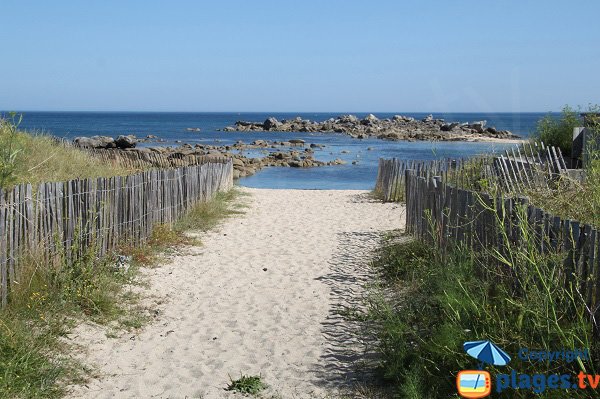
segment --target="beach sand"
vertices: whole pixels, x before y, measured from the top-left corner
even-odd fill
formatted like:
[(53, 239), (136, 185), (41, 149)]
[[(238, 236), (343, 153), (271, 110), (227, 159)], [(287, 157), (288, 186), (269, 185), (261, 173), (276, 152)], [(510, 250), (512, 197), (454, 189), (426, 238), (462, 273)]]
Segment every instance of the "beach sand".
[(238, 378), (240, 374), (259, 375), (269, 387), (263, 398), (311, 398), (332, 397), (352, 384), (359, 374), (355, 373), (355, 361), (361, 357), (362, 345), (352, 334), (354, 327), (339, 314), (338, 310), (359, 302), (369, 275), (369, 255), (379, 243), (383, 232), (404, 227), (404, 210), (399, 204), (382, 204), (369, 198), (366, 191), (273, 190), (241, 188), (250, 195), (242, 200), (248, 204), (245, 214), (227, 219), (215, 230), (201, 235), (202, 246), (187, 248), (160, 267), (142, 270), (150, 286), (145, 290), (146, 304), (157, 311), (157, 317), (137, 333), (127, 333), (115, 338), (107, 338), (103, 327), (87, 324), (78, 326), (70, 336), (70, 341), (81, 347), (76, 356), (94, 369), (97, 376), (84, 385), (70, 387), (72, 398), (235, 398), (243, 395), (225, 391), (230, 377)]

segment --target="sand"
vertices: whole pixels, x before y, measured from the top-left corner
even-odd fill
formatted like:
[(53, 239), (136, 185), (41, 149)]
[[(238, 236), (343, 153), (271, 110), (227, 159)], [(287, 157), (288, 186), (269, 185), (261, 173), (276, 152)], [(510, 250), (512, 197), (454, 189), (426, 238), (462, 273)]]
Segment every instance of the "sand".
[(373, 249), (378, 245), (383, 232), (403, 227), (404, 209), (396, 204), (384, 204), (371, 200), (365, 191), (272, 190), (243, 188), (248, 206), (245, 214), (227, 219), (216, 230), (201, 235), (202, 246), (188, 248), (164, 265), (143, 272), (150, 284), (145, 293), (156, 310), (157, 317), (140, 331), (108, 339), (103, 328), (90, 324), (79, 325), (70, 336), (71, 341), (82, 346), (78, 355), (98, 375), (84, 385), (71, 387), (71, 398), (237, 398), (243, 395), (225, 391), (230, 376), (236, 379), (241, 373), (261, 376), (269, 386), (263, 398), (310, 398), (333, 397), (353, 384), (361, 376), (355, 371), (362, 344), (353, 334), (353, 325), (338, 313), (340, 309), (359, 302), (370, 273), (368, 262)]
[(452, 141), (477, 142), (481, 142), (503, 144), (522, 144), (528, 141), (526, 139), (518, 138), (501, 138), (482, 136), (476, 136), (472, 134), (466, 134), (464, 135), (459, 135), (455, 137)]

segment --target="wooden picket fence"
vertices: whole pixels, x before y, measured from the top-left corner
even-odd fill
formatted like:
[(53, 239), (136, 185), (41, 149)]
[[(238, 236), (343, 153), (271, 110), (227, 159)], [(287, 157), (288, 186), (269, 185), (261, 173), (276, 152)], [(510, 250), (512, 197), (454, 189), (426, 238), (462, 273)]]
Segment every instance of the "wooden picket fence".
[(474, 172), (479, 173), (478, 178), (485, 178), (490, 183), (502, 189), (506, 192), (516, 192), (528, 188), (541, 187), (548, 188), (549, 184), (559, 176), (567, 174), (568, 170), (560, 149), (556, 147), (546, 146), (542, 143), (526, 143), (506, 150), (498, 156), (483, 156), (466, 159), (452, 159), (425, 161), (390, 159), (380, 159), (375, 189), (375, 193), (384, 201), (400, 201), (404, 199), (405, 189), (405, 170), (414, 170), (417, 175), (423, 177), (442, 176), (444, 181), (449, 181), (460, 187), (464, 187), (472, 178)]
[(442, 177), (422, 177), (417, 171), (408, 169), (405, 173), (406, 231), (424, 240), (435, 241), (436, 245), (443, 250), (451, 243), (459, 243), (474, 250), (495, 248), (503, 255), (508, 251), (507, 245), (522, 245), (524, 231), (530, 233), (539, 253), (553, 253), (565, 256), (564, 268), (561, 272), (567, 285), (570, 279), (577, 282), (579, 291), (586, 304), (596, 334), (600, 337), (600, 233), (595, 227), (570, 220), (554, 216), (528, 203), (527, 199), (522, 197), (492, 196), (488, 194), (459, 188), (443, 181)]
[(149, 237), (155, 225), (171, 224), (186, 213), (195, 204), (211, 199), (218, 191), (231, 189), (233, 182), (233, 168), (231, 159), (210, 157), (201, 164), (176, 168), (146, 170), (137, 174), (107, 178), (81, 179), (51, 183), (41, 183), (34, 191), (30, 184), (21, 184), (6, 192), (0, 191), (0, 298), (2, 307), (7, 304), (12, 286), (20, 282), (19, 260), (34, 253), (45, 258), (49, 266), (57, 256), (66, 257), (67, 262), (71, 262), (91, 247), (96, 248), (99, 257), (115, 251), (123, 243), (139, 244)]
[(73, 148), (83, 151), (90, 156), (100, 160), (104, 163), (112, 165), (116, 165), (133, 169), (145, 170), (151, 168), (175, 168), (202, 164), (214, 159), (222, 158), (222, 156), (197, 154), (192, 151), (188, 154), (180, 152), (160, 152), (154, 149), (148, 148), (142, 148), (120, 149), (116, 148), (102, 149), (82, 147), (76, 145), (70, 140), (53, 136), (50, 136), (55, 143), (64, 147)]
[(100, 160), (104, 163), (143, 170), (150, 168), (175, 168), (187, 166), (199, 165), (208, 162), (212, 159), (218, 159), (223, 157), (209, 155), (201, 155), (193, 153), (186, 155), (179, 153), (164, 154), (148, 150), (141, 151), (137, 150), (105, 149), (93, 149), (79, 148), (79, 149)]
[(389, 160), (383, 159), (379, 159), (377, 179), (374, 191), (379, 198), (386, 202), (395, 202), (404, 200), (405, 190), (405, 180), (406, 170), (413, 170), (417, 175), (425, 177), (437, 176), (444, 174), (450, 169), (456, 169), (460, 167), (464, 161), (463, 159), (455, 160), (434, 160), (430, 161), (410, 160), (401, 160), (394, 158)]

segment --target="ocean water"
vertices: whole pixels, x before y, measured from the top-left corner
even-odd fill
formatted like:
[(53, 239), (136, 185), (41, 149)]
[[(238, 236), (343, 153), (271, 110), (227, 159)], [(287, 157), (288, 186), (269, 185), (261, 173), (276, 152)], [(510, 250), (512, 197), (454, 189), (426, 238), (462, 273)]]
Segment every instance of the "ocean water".
[[(239, 184), (244, 186), (262, 188), (335, 189), (371, 189), (375, 184), (378, 158), (427, 159), (469, 157), (486, 152), (500, 151), (510, 145), (504, 144), (454, 142), (396, 142), (379, 140), (374, 138), (358, 140), (343, 134), (327, 133), (274, 132), (222, 132), (216, 130), (233, 124), (238, 120), (263, 121), (270, 116), (274, 116), (280, 120), (300, 116), (305, 119), (321, 121), (341, 114), (339, 113), (143, 113), (121, 112), (24, 112), (21, 128), (71, 139), (78, 136), (134, 134), (139, 137), (153, 135), (168, 140), (164, 143), (151, 143), (142, 145), (176, 145), (176, 139), (191, 144), (203, 144), (226, 145), (241, 140), (248, 143), (254, 140), (286, 140), (298, 138), (310, 143), (324, 144), (325, 148), (315, 151), (315, 158), (325, 161), (340, 158), (349, 162), (345, 165), (302, 169), (298, 168), (266, 168), (251, 177), (240, 179)], [(509, 130), (523, 137), (528, 137), (534, 130), (537, 122), (545, 113), (457, 113), (445, 114), (433, 113), (434, 117), (449, 121), (468, 122), (487, 120), (488, 125), (503, 130)], [(422, 118), (430, 113), (374, 113), (379, 119), (399, 114)], [(186, 128), (200, 128), (201, 132), (187, 132)], [(258, 151), (245, 151), (246, 156), (256, 155)], [(362, 118), (368, 112), (356, 114)], [(359, 164), (351, 165), (356, 160)]]

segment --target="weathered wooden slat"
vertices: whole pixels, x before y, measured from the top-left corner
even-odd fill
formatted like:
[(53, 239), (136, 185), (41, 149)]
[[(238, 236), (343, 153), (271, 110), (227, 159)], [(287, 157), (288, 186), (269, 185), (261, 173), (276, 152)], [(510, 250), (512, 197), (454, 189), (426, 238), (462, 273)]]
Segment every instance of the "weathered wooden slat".
[[(62, 183), (41, 183), (34, 194), (31, 185), (20, 185), (7, 192), (0, 191), (0, 305), (5, 306), (10, 300), (11, 285), (20, 279), (19, 259), (34, 249), (40, 249), (49, 268), (57, 254), (65, 253), (63, 261), (69, 263), (90, 249), (98, 249), (98, 254), (105, 255), (128, 241), (133, 244), (138, 244), (150, 235), (155, 224), (165, 222), (172, 223), (200, 201), (212, 198), (217, 191), (229, 189), (233, 186), (233, 166), (230, 159), (210, 159), (199, 157), (192, 162), (198, 165), (166, 170), (152, 170), (125, 177), (72, 180)], [(148, 162), (145, 157), (126, 155), (124, 159), (138, 165)], [(166, 158), (160, 157), (152, 161), (172, 165)], [(99, 155), (109, 160), (118, 156), (103, 153)]]

